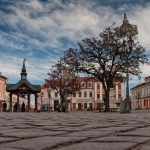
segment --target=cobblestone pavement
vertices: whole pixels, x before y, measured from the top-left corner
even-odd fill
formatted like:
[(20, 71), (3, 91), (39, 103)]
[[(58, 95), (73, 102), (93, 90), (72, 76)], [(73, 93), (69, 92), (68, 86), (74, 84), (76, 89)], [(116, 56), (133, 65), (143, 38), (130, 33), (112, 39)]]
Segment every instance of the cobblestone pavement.
[(129, 114), (111, 113), (80, 112), (58, 113), (59, 112), (43, 113), (0, 113), (0, 150), (54, 150), (52, 149), (59, 150), (150, 150), (150, 110), (146, 110), (144, 111), (140, 110), (138, 111), (133, 111)]

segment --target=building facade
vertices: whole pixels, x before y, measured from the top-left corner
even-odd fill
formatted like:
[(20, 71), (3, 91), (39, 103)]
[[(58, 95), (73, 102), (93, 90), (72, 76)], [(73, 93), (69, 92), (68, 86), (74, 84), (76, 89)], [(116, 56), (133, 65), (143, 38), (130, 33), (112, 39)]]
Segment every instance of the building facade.
[[(104, 107), (105, 94), (101, 81), (100, 83), (97, 79), (86, 77), (80, 77), (80, 87), (81, 87), (79, 91), (75, 92), (72, 94), (68, 94), (67, 100), (68, 104), (68, 110), (86, 110), (90, 109), (94, 110), (99, 107)], [(38, 109), (44, 110), (47, 111), (50, 106), (52, 110), (57, 110), (57, 106), (60, 102), (60, 97), (58, 92), (54, 90), (48, 90), (48, 87), (45, 83), (41, 88), (41, 92), (38, 97)], [(123, 81), (118, 79), (119, 80), (115, 80), (113, 84), (113, 88), (111, 88), (110, 95), (110, 107), (113, 108), (119, 108), (120, 106), (120, 102), (123, 98), (124, 100), (124, 83)], [(50, 91), (50, 93), (47, 92)]]
[(6, 88), (7, 78), (0, 73), (0, 111), (3, 111), (3, 107), (5, 102), (6, 102), (7, 98), (6, 100)]
[(150, 76), (149, 76), (145, 78), (144, 83), (142, 83), (136, 86), (131, 89), (131, 99), (132, 109), (150, 109)]

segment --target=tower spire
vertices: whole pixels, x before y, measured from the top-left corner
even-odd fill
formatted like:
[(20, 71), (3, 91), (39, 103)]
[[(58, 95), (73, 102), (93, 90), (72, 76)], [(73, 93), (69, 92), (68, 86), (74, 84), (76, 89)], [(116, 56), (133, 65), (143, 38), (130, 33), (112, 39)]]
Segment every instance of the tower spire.
[(125, 12), (124, 14), (124, 18), (123, 20), (124, 24), (126, 22), (128, 22), (127, 16)]
[(26, 59), (23, 60), (22, 72), (26, 72), (26, 70), (25, 63)]
[(21, 79), (26, 79), (27, 78), (26, 67), (25, 65), (26, 59), (24, 59), (23, 62), (22, 70), (21, 75)]

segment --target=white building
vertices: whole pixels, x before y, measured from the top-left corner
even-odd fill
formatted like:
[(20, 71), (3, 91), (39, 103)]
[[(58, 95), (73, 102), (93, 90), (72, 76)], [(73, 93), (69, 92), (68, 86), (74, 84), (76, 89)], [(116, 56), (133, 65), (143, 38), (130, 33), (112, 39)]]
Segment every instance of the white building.
[[(80, 91), (75, 92), (71, 95), (68, 95), (67, 99), (68, 103), (68, 110), (86, 110), (89, 108), (95, 109), (98, 107), (102, 107), (104, 106), (104, 102), (105, 96), (103, 87), (101, 82), (93, 78), (85, 77), (80, 77), (81, 83), (80, 81), (81, 87)], [(57, 108), (58, 103), (60, 103), (60, 98), (59, 93), (56, 92), (58, 91), (52, 90), (51, 89), (50, 94), (48, 97), (48, 87), (45, 83), (41, 88), (41, 92), (38, 97), (38, 109), (41, 110), (41, 109), (47, 111), (50, 106), (53, 109), (51, 110), (56, 110)], [(124, 100), (124, 83), (123, 81), (118, 79), (119, 80), (115, 80), (113, 84), (113, 88), (111, 88), (110, 95), (110, 108), (119, 108), (120, 106), (120, 102), (123, 98)]]

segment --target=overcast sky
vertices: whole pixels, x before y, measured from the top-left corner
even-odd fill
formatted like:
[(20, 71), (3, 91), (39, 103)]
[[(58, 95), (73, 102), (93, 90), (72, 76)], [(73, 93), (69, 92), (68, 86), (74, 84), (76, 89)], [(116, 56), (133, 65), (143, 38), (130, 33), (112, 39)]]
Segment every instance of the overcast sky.
[[(22, 66), (23, 59), (26, 58), (26, 65), (28, 74), (28, 78), (32, 83), (36, 84), (40, 84), (44, 83), (44, 79), (47, 78), (47, 74), (51, 65), (55, 64), (59, 57), (63, 56), (63, 52), (70, 47), (75, 47), (78, 40), (79, 42), (83, 37), (98, 36), (101, 31), (115, 22), (116, 27), (121, 24), (123, 19), (123, 14), (127, 13), (128, 20), (133, 24), (137, 24), (139, 33), (138, 38), (140, 42), (146, 49), (148, 55), (150, 51), (150, 2), (147, 0), (0, 0), (0, 72), (8, 78), (8, 82), (14, 83), (20, 79), (20, 73)], [(140, 66), (143, 72), (142, 79), (146, 76), (150, 75), (149, 71), (150, 67), (148, 66)], [(130, 84), (131, 87), (139, 82), (136, 77), (131, 79)]]

